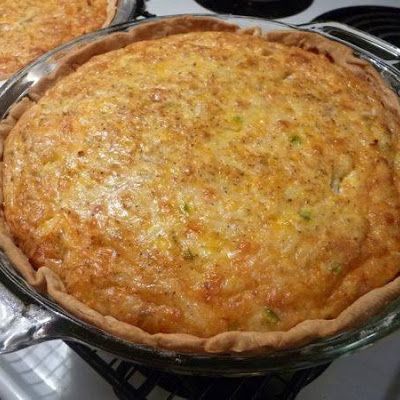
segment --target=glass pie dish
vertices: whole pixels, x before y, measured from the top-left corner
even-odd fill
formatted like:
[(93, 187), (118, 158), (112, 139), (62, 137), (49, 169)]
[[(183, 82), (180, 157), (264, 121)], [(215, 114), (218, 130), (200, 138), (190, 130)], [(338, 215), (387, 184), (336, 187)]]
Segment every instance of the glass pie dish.
[[(392, 303), (362, 326), (299, 348), (265, 354), (212, 355), (181, 353), (151, 348), (124, 341), (81, 321), (67, 313), (48, 299), (33, 291), (13, 269), (8, 259), (3, 253), (0, 259), (0, 280), (5, 283), (0, 293), (0, 352), (8, 352), (41, 341), (56, 338), (79, 341), (108, 351), (121, 357), (153, 367), (166, 368), (176, 372), (221, 375), (250, 375), (278, 369), (292, 369), (308, 367), (331, 360), (339, 356), (369, 344), (397, 328), (399, 324), (399, 300)], [(400, 50), (386, 43), (339, 24), (319, 24), (295, 26), (253, 18), (226, 16), (221, 15), (213, 18), (236, 24), (244, 28), (257, 26), (264, 31), (289, 30), (312, 31), (346, 44), (354, 49), (356, 55), (367, 60), (374, 65), (388, 83), (397, 93), (399, 88), (399, 75), (395, 68), (400, 56)], [(128, 31), (139, 24), (147, 24), (145, 21), (115, 26), (87, 35), (48, 53), (7, 81), (0, 91), (0, 115), (3, 119), (11, 107), (22, 98), (31, 94), (36, 87), (59, 68), (63, 58), (81, 47), (115, 32)]]

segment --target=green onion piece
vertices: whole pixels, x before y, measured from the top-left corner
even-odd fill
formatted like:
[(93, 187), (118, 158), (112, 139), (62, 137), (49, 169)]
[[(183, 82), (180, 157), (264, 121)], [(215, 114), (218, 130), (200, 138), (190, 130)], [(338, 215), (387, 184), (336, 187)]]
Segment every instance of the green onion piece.
[(312, 215), (310, 210), (306, 209), (300, 209), (299, 214), (299, 216), (305, 220), (306, 221), (310, 221), (312, 219)]
[(300, 136), (296, 135), (292, 135), (290, 138), (290, 143), (294, 145), (301, 145), (302, 143), (302, 138)]
[(329, 271), (335, 274), (340, 274), (342, 270), (342, 265), (338, 262), (332, 262), (329, 266)]
[(189, 204), (185, 202), (184, 203), (180, 205), (180, 209), (183, 214), (185, 214), (189, 215), (191, 210)]
[(279, 316), (272, 310), (268, 308), (265, 308), (263, 311), (266, 322), (270, 324), (275, 324), (279, 322), (280, 320)]
[(232, 117), (231, 122), (229, 129), (234, 130), (232, 131), (238, 132), (242, 129), (243, 125), (243, 119), (241, 116), (237, 115), (236, 115)]
[(243, 123), (243, 118), (241, 116), (237, 115), (235, 115), (232, 120), (233, 120), (233, 122), (238, 124), (241, 123), (239, 124)]

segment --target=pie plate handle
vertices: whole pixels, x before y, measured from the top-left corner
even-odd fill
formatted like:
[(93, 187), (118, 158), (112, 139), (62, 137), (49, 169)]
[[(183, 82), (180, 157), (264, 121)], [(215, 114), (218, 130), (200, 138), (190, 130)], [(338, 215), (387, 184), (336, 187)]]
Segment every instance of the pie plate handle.
[(333, 22), (321, 22), (301, 25), (300, 28), (310, 31), (318, 32), (327, 37), (343, 43), (353, 48), (377, 57), (385, 63), (397, 68), (400, 68), (400, 48), (397, 47), (381, 39), (362, 31), (341, 23)]
[(0, 354), (9, 353), (46, 340), (54, 338), (58, 323), (58, 316), (38, 304), (27, 304), (8, 289), (0, 281)]

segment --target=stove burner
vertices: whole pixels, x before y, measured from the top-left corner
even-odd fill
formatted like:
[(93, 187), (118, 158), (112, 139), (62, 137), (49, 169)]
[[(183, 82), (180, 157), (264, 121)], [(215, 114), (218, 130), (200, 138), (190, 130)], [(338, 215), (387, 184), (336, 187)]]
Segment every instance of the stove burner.
[(351, 26), (369, 33), (400, 47), (400, 8), (377, 6), (354, 6), (333, 10), (323, 14), (314, 19), (314, 22), (331, 21), (337, 21)]
[(220, 13), (227, 13), (241, 15), (274, 18), (281, 18), (297, 14), (309, 7), (314, 0), (251, 0), (196, 0), (200, 5), (212, 11)]

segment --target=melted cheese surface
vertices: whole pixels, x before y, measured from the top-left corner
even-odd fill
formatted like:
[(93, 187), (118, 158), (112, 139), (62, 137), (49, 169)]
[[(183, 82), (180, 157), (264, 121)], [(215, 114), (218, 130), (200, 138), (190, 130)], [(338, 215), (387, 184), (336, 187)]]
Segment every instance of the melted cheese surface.
[(68, 292), (90, 307), (151, 332), (183, 332), (205, 337), (229, 330), (285, 330), (306, 319), (333, 318), (363, 294), (392, 280), (400, 270), (399, 196), (394, 183), (397, 140), (387, 122), (393, 120), (370, 85), (322, 56), (242, 34), (210, 32), (184, 34), (130, 45), (125, 48), (97, 56), (51, 88), (20, 120), (6, 141), (3, 190), (5, 215), (13, 236), (36, 268), (46, 266), (60, 275)]
[(49, 50), (73, 38), (100, 28), (106, 22), (108, 0), (0, 0), (0, 78), (12, 74), (25, 65)]

